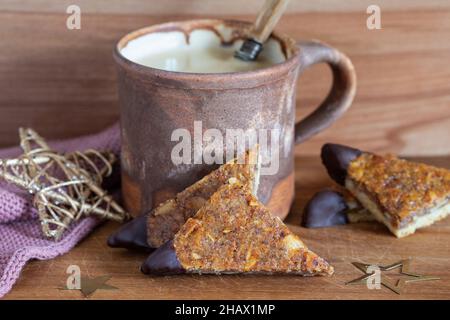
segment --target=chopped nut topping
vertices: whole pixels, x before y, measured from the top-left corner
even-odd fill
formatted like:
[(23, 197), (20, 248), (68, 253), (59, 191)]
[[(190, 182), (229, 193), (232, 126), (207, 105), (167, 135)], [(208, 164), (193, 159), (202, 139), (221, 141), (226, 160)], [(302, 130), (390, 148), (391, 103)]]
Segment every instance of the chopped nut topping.
[(197, 260), (201, 259), (202, 257), (196, 253), (194, 252), (193, 251), (192, 256), (193, 258)]
[(284, 243), (286, 248), (288, 251), (300, 249), (304, 247), (304, 244), (296, 237), (291, 234), (289, 235), (287, 235), (283, 240)]
[(222, 186), (227, 183), (243, 185), (250, 190), (254, 189), (255, 173), (256, 164), (248, 162), (254, 151), (248, 151), (245, 155), (245, 163), (239, 164), (236, 159), (226, 163), (203, 178), (176, 195), (176, 197), (165, 202), (151, 212), (148, 217), (147, 226), (148, 244), (152, 247), (158, 247), (174, 237), (175, 233), (179, 230), (186, 220), (196, 214), (197, 212), (211, 196), (215, 192)]
[(201, 221), (199, 220), (192, 220), (187, 223), (186, 226), (185, 236), (189, 236), (189, 234), (193, 232), (201, 225)]
[(157, 208), (155, 215), (164, 215), (170, 213), (171, 213), (175, 206), (176, 205), (174, 200), (169, 200), (165, 202), (164, 202), (159, 206)]
[(186, 201), (185, 206), (190, 209), (197, 211), (202, 207), (207, 200), (207, 199), (197, 196), (193, 196)]
[(432, 208), (440, 201), (444, 201), (450, 198), (450, 171), (423, 164), (403, 160), (391, 155), (384, 157), (372, 154), (364, 153), (350, 163), (348, 170), (348, 176), (358, 187), (363, 189), (365, 193), (369, 194), (372, 198), (380, 207), (381, 211), (388, 213), (394, 225), (399, 225), (407, 223), (412, 220), (413, 216), (427, 213)]
[[(322, 274), (333, 274), (333, 268), (324, 260), (308, 249), (299, 238), (288, 229), (280, 219), (272, 215), (251, 193), (248, 188), (238, 185), (226, 185), (219, 188), (195, 216), (189, 219), (176, 235), (173, 243), (178, 260), (184, 269), (189, 273), (217, 273), (262, 272), (275, 273)], [(249, 206), (253, 202), (257, 202), (257, 206)], [(209, 241), (210, 237), (215, 238), (214, 242)], [(193, 230), (192, 225), (196, 225), (198, 227)]]
[(244, 267), (244, 271), (250, 271), (254, 266), (257, 262), (257, 260), (255, 259), (249, 259), (246, 263)]
[(238, 178), (232, 177), (228, 179), (228, 182), (229, 184), (233, 184), (237, 183), (238, 180), (236, 179)]

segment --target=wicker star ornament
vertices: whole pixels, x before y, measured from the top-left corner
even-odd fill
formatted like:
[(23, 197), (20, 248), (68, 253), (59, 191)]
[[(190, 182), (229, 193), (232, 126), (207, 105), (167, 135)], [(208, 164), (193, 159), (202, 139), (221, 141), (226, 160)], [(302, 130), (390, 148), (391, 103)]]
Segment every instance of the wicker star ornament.
[(123, 222), (129, 218), (129, 214), (106, 193), (101, 186), (103, 179), (112, 173), (112, 165), (116, 159), (113, 153), (107, 152), (100, 152), (92, 149), (81, 152), (77, 151), (64, 154), (58, 153), (50, 148), (42, 137), (40, 137), (34, 130), (19, 128), (20, 145), (24, 153), (15, 159), (0, 159), (0, 177), (7, 182), (26, 190), (33, 195), (33, 204), (37, 210), (44, 235), (57, 241), (71, 224), (83, 217), (94, 215), (107, 219)]

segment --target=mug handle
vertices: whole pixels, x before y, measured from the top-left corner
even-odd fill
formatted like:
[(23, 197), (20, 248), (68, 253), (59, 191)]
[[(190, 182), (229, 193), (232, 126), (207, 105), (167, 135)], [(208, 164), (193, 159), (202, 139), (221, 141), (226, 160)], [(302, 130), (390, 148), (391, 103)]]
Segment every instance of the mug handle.
[(356, 92), (356, 76), (354, 68), (349, 58), (339, 51), (327, 45), (317, 41), (299, 42), (300, 50), (300, 64), (299, 75), (308, 68), (319, 63), (326, 63), (331, 67), (333, 76), (333, 85), (326, 99), (321, 103), (319, 107), (305, 118), (296, 123), (295, 128), (295, 145), (305, 141), (328, 127), (344, 114), (346, 110), (350, 107)]

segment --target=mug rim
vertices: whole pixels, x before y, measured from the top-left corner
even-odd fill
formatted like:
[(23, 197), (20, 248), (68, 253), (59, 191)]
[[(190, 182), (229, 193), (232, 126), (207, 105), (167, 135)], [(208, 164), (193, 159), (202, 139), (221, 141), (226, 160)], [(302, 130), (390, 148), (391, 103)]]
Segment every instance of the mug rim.
[[(280, 42), (285, 57), (284, 61), (273, 64), (267, 67), (246, 71), (215, 73), (180, 72), (165, 70), (143, 65), (126, 58), (121, 51), (130, 41), (150, 33), (159, 32), (180, 31), (186, 33), (198, 29), (210, 29), (214, 30), (214, 25), (222, 24), (230, 27), (239, 28), (243, 31), (248, 30), (252, 23), (240, 20), (226, 19), (192, 19), (152, 25), (129, 32), (119, 39), (114, 47), (113, 54), (115, 60), (119, 66), (130, 72), (136, 73), (149, 78), (158, 78), (159, 82), (154, 85), (177, 88), (181, 87), (188, 88), (219, 89), (248, 88), (256, 87), (274, 82), (286, 77), (290, 73), (296, 71), (300, 61), (300, 48), (292, 38), (282, 33), (277, 32), (273, 32), (271, 37)], [(287, 56), (288, 49), (291, 54), (290, 58)]]

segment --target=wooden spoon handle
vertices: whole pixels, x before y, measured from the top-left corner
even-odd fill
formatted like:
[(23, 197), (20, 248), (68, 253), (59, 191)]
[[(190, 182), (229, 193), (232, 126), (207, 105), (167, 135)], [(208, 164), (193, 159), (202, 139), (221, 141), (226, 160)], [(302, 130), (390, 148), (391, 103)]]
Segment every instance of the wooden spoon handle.
[(289, 0), (267, 0), (259, 13), (254, 26), (251, 32), (252, 39), (262, 44), (266, 41), (272, 32), (283, 13), (286, 9), (289, 2)]

